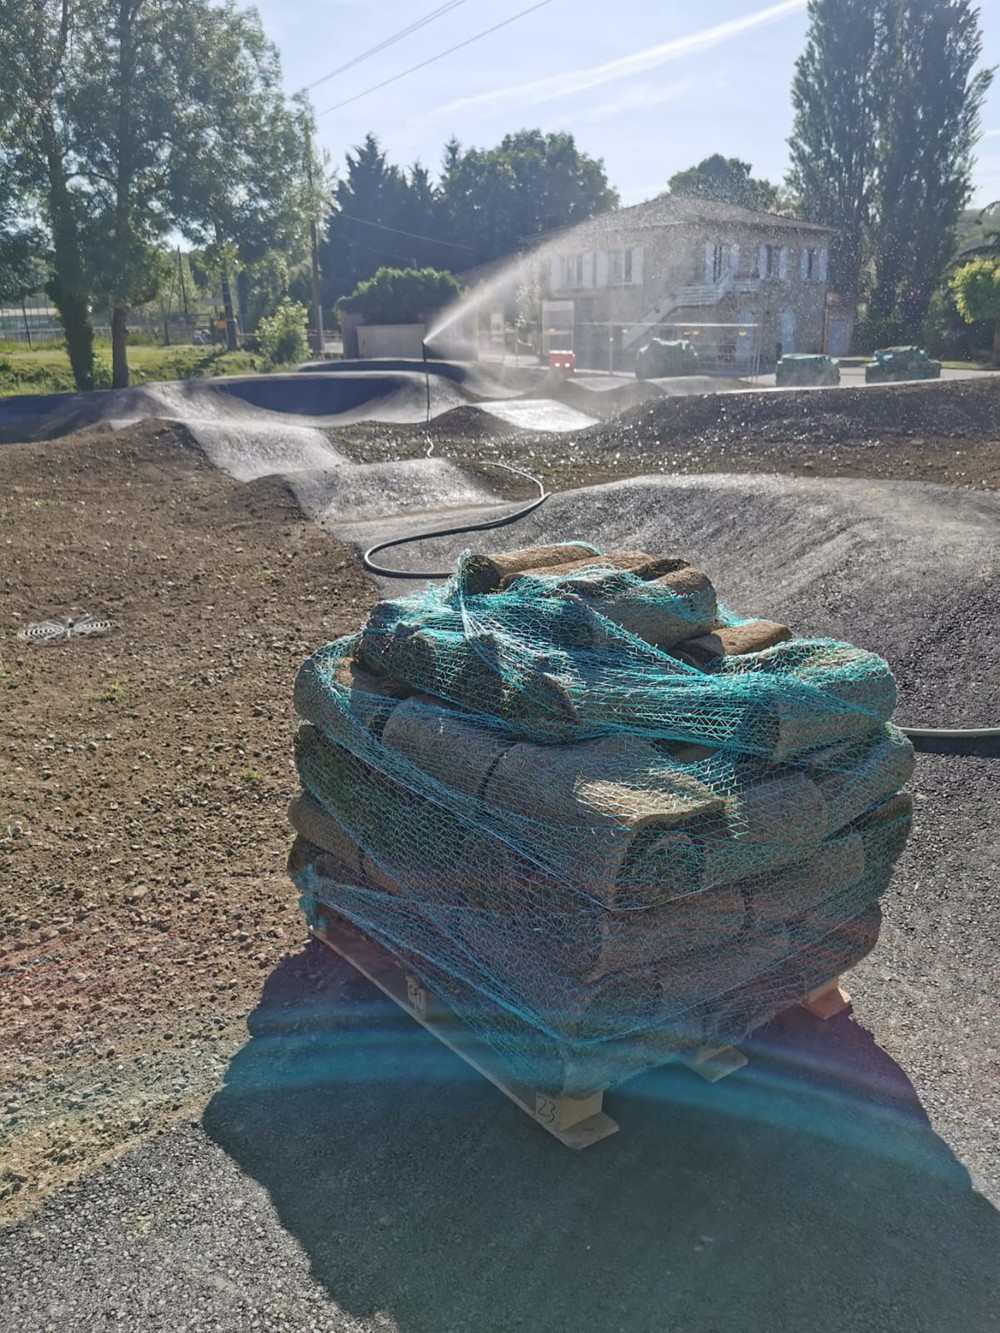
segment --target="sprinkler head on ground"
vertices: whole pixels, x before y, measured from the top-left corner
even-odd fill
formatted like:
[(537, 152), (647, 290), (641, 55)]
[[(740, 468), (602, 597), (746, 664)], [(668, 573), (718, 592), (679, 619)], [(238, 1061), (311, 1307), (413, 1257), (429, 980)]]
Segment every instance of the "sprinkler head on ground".
[(30, 623), (17, 632), (17, 637), (21, 640), (40, 643), (49, 643), (60, 642), (75, 637), (103, 635), (114, 627), (114, 621), (102, 619), (88, 612), (77, 617), (51, 617), (39, 622)]

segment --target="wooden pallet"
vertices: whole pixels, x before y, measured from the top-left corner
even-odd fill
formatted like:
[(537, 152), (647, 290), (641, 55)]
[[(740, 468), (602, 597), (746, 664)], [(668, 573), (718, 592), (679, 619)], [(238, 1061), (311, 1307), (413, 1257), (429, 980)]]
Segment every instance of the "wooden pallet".
[[(330, 911), (322, 908), (319, 921), (311, 927), (313, 935), (346, 961), (427, 1030), (494, 1085), (534, 1121), (564, 1145), (579, 1151), (616, 1133), (620, 1125), (602, 1110), (604, 1088), (578, 1096), (541, 1091), (517, 1080), (493, 1048), (473, 1033), (448, 1006), (438, 999), (389, 952)], [(688, 1057), (680, 1057), (682, 1063), (703, 1078), (714, 1083), (748, 1064), (747, 1057), (733, 1047), (704, 1047)], [(835, 978), (811, 994), (802, 1006), (824, 1020), (848, 1007), (850, 998)]]
[(602, 1111), (603, 1089), (580, 1097), (555, 1095), (532, 1088), (516, 1080), (492, 1048), (470, 1031), (448, 1007), (439, 1001), (387, 951), (333, 915), (323, 913), (322, 924), (313, 926), (313, 934), (349, 963), (431, 1033), (485, 1077), (535, 1121), (566, 1146), (580, 1150), (617, 1132), (619, 1125)]

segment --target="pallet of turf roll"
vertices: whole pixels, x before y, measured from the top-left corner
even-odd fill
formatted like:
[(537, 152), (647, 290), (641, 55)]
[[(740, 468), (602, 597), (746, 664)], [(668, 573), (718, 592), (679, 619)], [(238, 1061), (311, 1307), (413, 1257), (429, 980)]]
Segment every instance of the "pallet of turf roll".
[(294, 751), (301, 788), (289, 811), (296, 836), (289, 865), (312, 929), (562, 1141), (581, 1148), (615, 1130), (601, 1103), (604, 1091), (649, 1068), (679, 1059), (713, 1079), (744, 1062), (737, 1045), (753, 1030), (796, 1003), (825, 1018), (846, 1007), (840, 976), (876, 946), (880, 903), (909, 832), (912, 747), (892, 722), (896, 685), (883, 659), (844, 642), (800, 638), (774, 619), (739, 617), (720, 604), (709, 577), (680, 556), (597, 549), (583, 542), (491, 555), (466, 554), (447, 584), (379, 604), (357, 633), (320, 648), (300, 669), (293, 697), (300, 723)]

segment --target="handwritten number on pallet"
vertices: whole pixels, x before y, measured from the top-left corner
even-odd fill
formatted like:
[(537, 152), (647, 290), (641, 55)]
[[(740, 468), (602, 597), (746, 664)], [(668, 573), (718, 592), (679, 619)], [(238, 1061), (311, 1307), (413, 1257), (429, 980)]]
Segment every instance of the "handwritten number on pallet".
[(407, 976), (406, 983), (407, 1002), (413, 1010), (421, 1014), (427, 1013), (427, 993), (416, 978)]
[(545, 1125), (554, 1124), (557, 1118), (557, 1108), (555, 1100), (539, 1093), (536, 1097), (536, 1118)]

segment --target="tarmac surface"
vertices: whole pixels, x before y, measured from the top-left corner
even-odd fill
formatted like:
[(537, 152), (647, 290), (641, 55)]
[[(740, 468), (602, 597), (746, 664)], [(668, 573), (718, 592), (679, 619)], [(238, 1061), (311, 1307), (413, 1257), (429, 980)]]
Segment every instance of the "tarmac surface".
[[(246, 1037), (201, 1121), (163, 1134), (58, 1196), (4, 1235), (2, 1331), (11, 1330), (392, 1330), (401, 1333), (574, 1333), (582, 1327), (638, 1333), (793, 1333), (995, 1333), (1000, 1322), (1000, 1016), (994, 1001), (1000, 933), (1000, 831), (997, 821), (998, 757), (922, 753), (913, 785), (916, 826), (885, 901), (880, 946), (849, 977), (854, 1010), (825, 1024), (792, 1012), (753, 1037), (748, 1068), (715, 1086), (673, 1067), (646, 1075), (606, 1098), (622, 1133), (577, 1156), (560, 1146), (319, 944), (305, 944), (266, 979)], [(1000, 496), (914, 483), (719, 475), (638, 479), (556, 495), (528, 521), (489, 536), (491, 550), (583, 536), (601, 546), (679, 551), (703, 567), (733, 610), (785, 620), (801, 633), (841, 636), (885, 654), (900, 678), (902, 723), (974, 726), (1000, 723)], [(209, 457), (283, 472), (301, 507), (360, 551), (373, 540), (509, 511), (470, 474), (434, 458), (387, 465), (377, 474), (322, 453), (312, 433), (269, 453), (198, 434)], [(459, 536), (390, 552), (403, 569), (446, 568), (470, 540)]]

